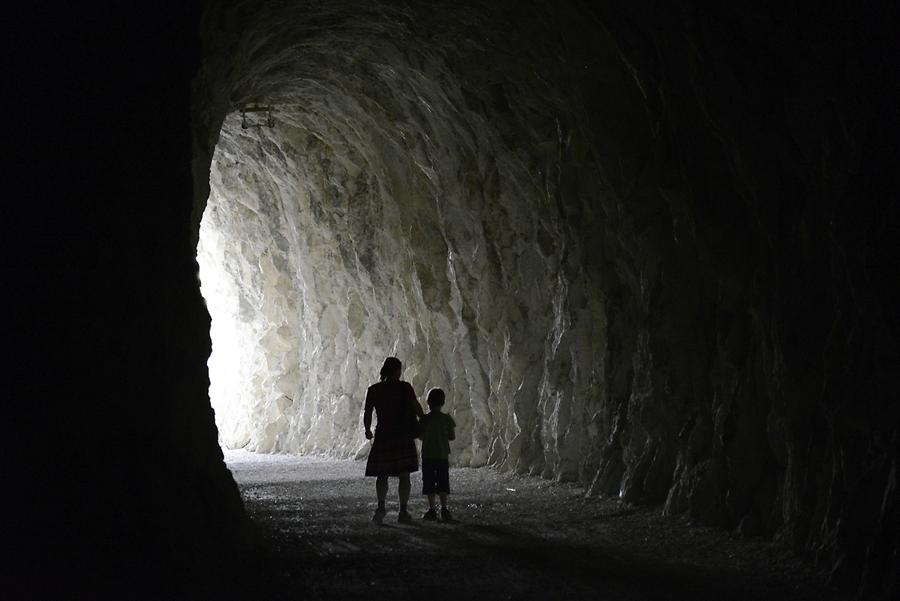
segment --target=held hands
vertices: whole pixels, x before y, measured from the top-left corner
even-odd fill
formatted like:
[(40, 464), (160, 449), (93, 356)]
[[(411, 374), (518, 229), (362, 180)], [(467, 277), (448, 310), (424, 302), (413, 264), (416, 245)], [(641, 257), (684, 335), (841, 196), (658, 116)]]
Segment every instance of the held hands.
[(365, 431), (365, 435), (366, 439), (370, 440), (373, 438), (373, 434), (371, 430), (370, 429), (366, 429)]

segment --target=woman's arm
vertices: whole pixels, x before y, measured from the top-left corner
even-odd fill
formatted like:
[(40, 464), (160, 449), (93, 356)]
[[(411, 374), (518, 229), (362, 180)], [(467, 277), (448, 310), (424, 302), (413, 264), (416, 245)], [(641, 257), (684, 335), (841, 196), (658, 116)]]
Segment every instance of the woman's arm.
[(363, 419), (365, 431), (365, 435), (367, 439), (372, 439), (373, 435), (371, 431), (372, 413), (371, 409), (367, 407), (364, 412), (364, 417)]
[(368, 439), (372, 439), (373, 435), (371, 431), (372, 413), (374, 406), (374, 399), (372, 399), (371, 391), (370, 389), (367, 393), (364, 409), (364, 415), (363, 420), (365, 431), (365, 437)]
[(424, 415), (424, 412), (419, 402), (412, 386), (407, 383), (409, 396), (413, 405), (414, 409), (417, 419), (421, 419)]

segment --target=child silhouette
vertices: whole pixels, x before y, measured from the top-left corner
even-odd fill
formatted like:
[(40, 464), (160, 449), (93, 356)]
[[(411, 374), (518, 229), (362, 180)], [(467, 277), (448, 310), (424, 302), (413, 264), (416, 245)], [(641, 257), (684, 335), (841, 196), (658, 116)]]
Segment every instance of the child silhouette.
[(450, 441), (455, 439), (455, 423), (452, 417), (440, 411), (446, 399), (443, 389), (435, 388), (430, 391), (426, 400), (431, 411), (420, 419), (420, 437), (422, 441), (422, 464), (423, 494), (428, 497), (429, 509), (422, 518), (427, 521), (438, 521), (435, 503), (435, 494), (441, 498), (441, 521), (446, 522), (454, 522), (447, 505), (447, 497), (450, 492), (449, 483), (449, 467)]

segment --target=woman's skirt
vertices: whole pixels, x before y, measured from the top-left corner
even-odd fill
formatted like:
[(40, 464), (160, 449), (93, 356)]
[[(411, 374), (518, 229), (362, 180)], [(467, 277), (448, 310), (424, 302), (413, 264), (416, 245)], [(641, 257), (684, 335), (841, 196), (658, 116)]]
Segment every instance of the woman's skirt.
[(413, 439), (408, 437), (396, 438), (380, 438), (376, 435), (368, 457), (365, 476), (398, 476), (404, 473), (416, 472), (419, 468), (417, 451)]

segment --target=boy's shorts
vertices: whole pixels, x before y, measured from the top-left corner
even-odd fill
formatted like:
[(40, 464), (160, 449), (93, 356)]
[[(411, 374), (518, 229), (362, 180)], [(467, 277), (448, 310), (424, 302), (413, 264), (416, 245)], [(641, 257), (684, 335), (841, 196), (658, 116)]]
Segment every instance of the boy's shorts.
[(448, 459), (436, 459), (423, 457), (422, 462), (423, 495), (436, 494), (450, 494), (449, 479), (449, 463)]

